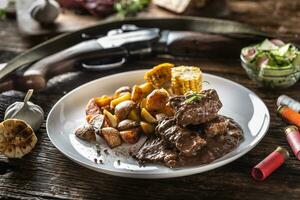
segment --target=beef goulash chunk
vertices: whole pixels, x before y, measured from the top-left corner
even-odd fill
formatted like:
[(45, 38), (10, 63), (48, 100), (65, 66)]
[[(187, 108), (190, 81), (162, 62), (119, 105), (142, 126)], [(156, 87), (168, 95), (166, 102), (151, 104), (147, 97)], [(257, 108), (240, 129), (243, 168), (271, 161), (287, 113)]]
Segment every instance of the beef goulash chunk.
[(206, 142), (197, 132), (191, 131), (184, 127), (179, 126), (176, 122), (176, 118), (168, 118), (161, 121), (156, 128), (156, 133), (165, 141), (170, 145), (175, 147), (183, 156), (195, 156), (200, 149), (207, 144), (206, 143)]
[(178, 157), (176, 150), (169, 149), (168, 147), (162, 139), (157, 137), (151, 137), (153, 138), (148, 138), (146, 142), (144, 144), (139, 150), (135, 152), (131, 152), (132, 156), (138, 160), (142, 163), (149, 163), (147, 162), (154, 163), (163, 163), (167, 166), (169, 167), (173, 167), (176, 165)]
[(173, 97), (170, 100), (171, 105), (175, 110), (175, 117), (177, 120), (177, 124), (183, 126), (200, 124), (205, 123), (210, 121), (218, 116), (218, 111), (222, 108), (222, 104), (217, 93), (214, 89), (207, 89), (209, 90), (204, 90), (200, 93), (194, 95), (196, 96), (184, 96), (184, 95)]
[(228, 127), (229, 119), (219, 115), (214, 119), (208, 122), (204, 125), (204, 131), (208, 138), (209, 137), (213, 137), (217, 135), (223, 135), (227, 133), (228, 129)]

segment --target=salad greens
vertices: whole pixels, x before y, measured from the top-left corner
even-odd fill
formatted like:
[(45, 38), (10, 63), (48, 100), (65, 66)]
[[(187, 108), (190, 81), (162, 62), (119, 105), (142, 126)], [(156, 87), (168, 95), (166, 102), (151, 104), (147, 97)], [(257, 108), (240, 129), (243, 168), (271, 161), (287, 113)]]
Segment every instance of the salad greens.
[(290, 43), (285, 44), (280, 40), (276, 39), (272, 40), (265, 39), (264, 41), (258, 44), (248, 47), (244, 48), (242, 51), (242, 55), (246, 62), (253, 65), (258, 71), (261, 67), (274, 68), (287, 68), (300, 65), (300, 52), (295, 46)]
[(243, 48), (241, 52), (241, 61), (243, 67), (250, 78), (254, 81), (260, 86), (268, 88), (286, 88), (294, 84), (299, 80), (300, 76), (300, 52), (293, 44), (289, 43), (285, 43), (278, 39), (265, 39), (263, 42)]

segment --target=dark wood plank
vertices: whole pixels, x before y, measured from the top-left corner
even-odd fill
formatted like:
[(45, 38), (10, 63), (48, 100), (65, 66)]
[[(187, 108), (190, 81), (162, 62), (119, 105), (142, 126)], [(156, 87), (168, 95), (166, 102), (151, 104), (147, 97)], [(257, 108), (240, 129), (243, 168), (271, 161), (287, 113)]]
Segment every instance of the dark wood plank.
[[(240, 65), (239, 60), (229, 59), (190, 59), (178, 58), (171, 60), (178, 64), (184, 64), (199, 65), (204, 72), (221, 76), (242, 84), (256, 93), (266, 104), (270, 111), (271, 117), (271, 125), (267, 134), (261, 142), (252, 150), (248, 154), (226, 166), (201, 174), (180, 178), (161, 180), (140, 180), (116, 177), (98, 173), (82, 167), (63, 156), (51, 143), (46, 133), (44, 121), (41, 130), (37, 133), (39, 141), (33, 152), (20, 160), (9, 160), (0, 155), (0, 198), (13, 199), (152, 199), (270, 199), (284, 199), (295, 200), (300, 198), (300, 162), (293, 156), (286, 163), (264, 182), (256, 182), (250, 176), (250, 169), (279, 145), (289, 148), (285, 138), (282, 133), (282, 129), (285, 125), (276, 114), (276, 100), (279, 95), (284, 93), (300, 100), (300, 83), (286, 90), (280, 90), (272, 91), (258, 88), (246, 75)], [(292, 0), (258, 0), (254, 1), (242, 0), (230, 0), (229, 5), (231, 11), (226, 18), (234, 19), (252, 24), (271, 32), (278, 33), (283, 36), (297, 40), (300, 29), (297, 25), (300, 17), (300, 1)], [(76, 87), (91, 80), (113, 73), (147, 67), (151, 66), (160, 62), (171, 61), (167, 58), (152, 58), (147, 60), (132, 62), (120, 70), (111, 71), (97, 74), (78, 72), (56, 77), (51, 80), (46, 90), (33, 96), (32, 101), (41, 105), (47, 114), (58, 99)], [(0, 61), (7, 61), (17, 54), (32, 45), (32, 41), (25, 40), (19, 37), (15, 20), (0, 21)], [(24, 99), (24, 92), (10, 91), (0, 94), (0, 119), (2, 120), (6, 107), (15, 101)]]
[[(36, 197), (47, 198), (53, 197), (62, 199), (67, 198), (77, 199), (108, 198), (126, 198), (139, 199), (143, 196), (147, 199), (174, 199), (187, 198), (191, 199), (224, 197), (222, 199), (252, 199), (258, 196), (263, 199), (275, 199), (280, 194), (285, 194), (284, 199), (297, 199), (300, 195), (299, 181), (295, 178), (300, 176), (300, 162), (293, 158), (289, 159), (286, 164), (267, 180), (261, 183), (254, 182), (250, 176), (251, 168), (273, 150), (277, 145), (288, 146), (281, 129), (285, 125), (275, 114), (275, 103), (277, 96), (284, 91), (278, 91), (272, 92), (258, 88), (247, 78), (240, 65), (238, 60), (227, 60), (183, 59), (175, 59), (174, 63), (181, 64), (201, 65), (203, 71), (225, 77), (244, 85), (259, 95), (267, 105), (271, 113), (272, 124), (267, 135), (254, 150), (231, 164), (209, 172), (188, 177), (165, 180), (141, 180), (113, 177), (108, 175), (97, 173), (82, 167), (63, 156), (51, 143), (46, 134), (44, 122), (38, 135), (39, 141), (34, 151), (22, 160), (10, 160), (0, 157), (1, 180), (0, 189), (0, 195), (5, 196), (19, 198), (23, 197), (28, 198)], [(115, 73), (113, 71), (101, 74), (75, 73), (65, 76), (57, 77), (51, 80), (48, 89), (35, 95), (32, 100), (40, 104), (47, 114), (56, 101), (68, 91), (86, 82), (102, 76)], [(24, 93), (12, 91), (3, 93), (0, 97), (1, 104), (0, 111), (2, 119), (4, 110), (9, 104), (24, 97)], [(137, 69), (141, 66), (150, 66), (170, 59), (157, 58), (128, 64), (122, 71)], [(299, 90), (300, 84), (298, 84), (285, 93), (296, 98), (300, 98)]]

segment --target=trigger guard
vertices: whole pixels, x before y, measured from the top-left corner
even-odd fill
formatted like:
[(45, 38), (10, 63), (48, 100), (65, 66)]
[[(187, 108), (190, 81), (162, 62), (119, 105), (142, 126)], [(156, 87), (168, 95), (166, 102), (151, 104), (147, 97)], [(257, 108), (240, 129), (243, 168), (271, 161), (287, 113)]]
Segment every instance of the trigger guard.
[(126, 58), (123, 57), (120, 61), (113, 63), (108, 64), (92, 65), (87, 64), (83, 63), (81, 63), (81, 67), (86, 70), (91, 71), (101, 71), (105, 70), (114, 69), (120, 67), (127, 61)]

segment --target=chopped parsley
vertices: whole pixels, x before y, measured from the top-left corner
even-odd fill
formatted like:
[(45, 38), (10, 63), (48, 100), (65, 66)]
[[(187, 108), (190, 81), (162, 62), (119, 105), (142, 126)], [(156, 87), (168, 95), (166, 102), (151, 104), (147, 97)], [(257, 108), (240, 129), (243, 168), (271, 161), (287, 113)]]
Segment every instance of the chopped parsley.
[(190, 93), (187, 93), (185, 98), (186, 98), (184, 102), (187, 103), (193, 103), (193, 102), (201, 100), (205, 95), (199, 93), (195, 93), (194, 92)]

